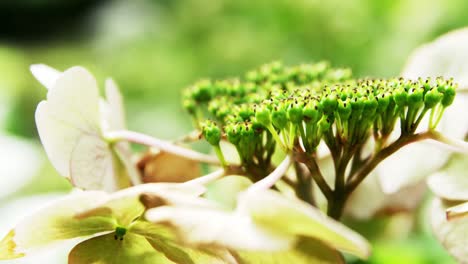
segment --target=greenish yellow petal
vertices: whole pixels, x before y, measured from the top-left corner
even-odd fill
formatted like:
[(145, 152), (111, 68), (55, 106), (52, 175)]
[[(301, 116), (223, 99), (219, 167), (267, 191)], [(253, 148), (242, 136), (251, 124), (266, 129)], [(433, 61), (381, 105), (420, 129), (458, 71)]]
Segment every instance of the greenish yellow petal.
[(269, 190), (248, 192), (242, 193), (239, 199), (239, 209), (244, 210), (250, 214), (256, 224), (271, 231), (285, 235), (310, 237), (321, 241), (332, 247), (355, 255), (361, 258), (367, 258), (370, 253), (370, 245), (362, 236), (340, 223), (328, 217), (317, 209), (297, 199), (288, 198), (275, 191)]
[(72, 249), (69, 255), (68, 262), (70, 264), (127, 264), (131, 263), (146, 264), (175, 264), (164, 256), (165, 255), (155, 250), (145, 238), (136, 234), (128, 233), (124, 236), (122, 240), (115, 238), (113, 233), (106, 235), (95, 237), (80, 243)]
[(220, 179), (211, 183), (207, 186), (207, 190), (204, 196), (208, 199), (213, 200), (223, 205), (227, 209), (233, 210), (236, 206), (237, 202), (237, 197), (239, 193), (249, 187), (252, 183), (252, 181), (246, 177), (242, 176), (230, 175), (232, 176), (227, 176)]
[(90, 236), (105, 232), (111, 232), (115, 227), (115, 221), (102, 211), (93, 215), (83, 217), (82, 212), (93, 209), (93, 206), (103, 200), (107, 197), (107, 193), (94, 191), (75, 193), (52, 203), (24, 219), (7, 235), (6, 239), (10, 253), (14, 255), (28, 253), (56, 242), (68, 239)]
[(163, 206), (148, 210), (145, 216), (149, 221), (157, 223), (167, 223), (176, 230), (178, 235), (183, 241), (192, 245), (204, 245), (226, 247), (231, 249), (250, 250), (276, 250), (289, 248), (294, 242), (296, 237), (292, 235), (286, 235), (264, 228), (260, 225), (255, 224), (252, 220), (249, 215), (238, 212), (226, 211), (216, 208), (204, 208), (176, 206)]
[(282, 264), (286, 263), (303, 264), (332, 264), (345, 263), (339, 252), (314, 239), (308, 239), (302, 238), (294, 248), (286, 251), (270, 252), (247, 252), (245, 251), (237, 252), (237, 257), (239, 264)]
[(174, 242), (177, 238), (173, 230), (169, 226), (155, 224), (143, 221), (137, 221), (129, 227), (129, 232), (140, 235), (145, 237), (152, 246), (157, 250), (165, 254), (167, 258), (172, 260), (176, 263), (185, 263), (189, 264), (198, 263), (202, 264), (207, 263), (214, 264), (218, 263), (221, 264), (225, 263), (225, 258), (231, 257), (227, 250), (217, 249), (219, 248), (211, 249), (209, 247), (197, 248), (192, 248), (178, 245)]

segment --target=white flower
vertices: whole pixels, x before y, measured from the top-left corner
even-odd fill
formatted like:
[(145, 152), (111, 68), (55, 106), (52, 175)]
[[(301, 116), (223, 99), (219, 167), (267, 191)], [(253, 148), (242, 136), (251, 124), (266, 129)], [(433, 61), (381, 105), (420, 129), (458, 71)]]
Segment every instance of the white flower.
[(11, 259), (34, 254), (51, 245), (72, 241), (75, 245), (68, 257), (70, 263), (208, 263), (224, 263), (223, 257), (227, 252), (220, 250), (221, 256), (210, 255), (201, 250), (189, 248), (175, 243), (175, 238), (170, 228), (160, 225), (155, 225), (145, 221), (140, 218), (145, 209), (140, 200), (142, 194), (150, 196), (163, 203), (196, 207), (202, 207), (206, 205), (195, 198), (205, 190), (198, 184), (145, 184), (118, 191), (110, 194), (102, 191), (78, 191), (53, 202), (19, 222), (0, 242), (0, 259)]
[(45, 65), (32, 65), (31, 70), (35, 77), (48, 89), (47, 100), (40, 102), (36, 111), (36, 122), (42, 143), (51, 162), (61, 175), (70, 179), (73, 184), (77, 187), (85, 189), (114, 191), (131, 185), (129, 178), (138, 183), (138, 176), (135, 169), (129, 160), (128, 143), (122, 143), (111, 144), (104, 138), (104, 133), (113, 130), (124, 129), (125, 125), (122, 106), (122, 99), (114, 82), (110, 79), (106, 81), (106, 100), (100, 98), (96, 81), (92, 75), (85, 69), (78, 66), (70, 68), (62, 73)]

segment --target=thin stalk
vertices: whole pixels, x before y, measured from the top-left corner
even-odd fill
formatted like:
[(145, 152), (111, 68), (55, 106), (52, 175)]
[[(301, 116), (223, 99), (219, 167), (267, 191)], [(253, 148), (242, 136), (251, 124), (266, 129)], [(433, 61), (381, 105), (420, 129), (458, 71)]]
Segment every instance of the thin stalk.
[(226, 174), (224, 169), (218, 169), (208, 174), (191, 180), (183, 183), (181, 184), (188, 185), (194, 184), (197, 185), (205, 185), (213, 181), (222, 177)]
[(106, 134), (105, 138), (111, 143), (122, 141), (127, 141), (148, 146), (154, 147), (163, 151), (192, 160), (215, 165), (221, 165), (221, 162), (215, 157), (208, 155), (189, 149), (176, 145), (170, 142), (159, 139), (143, 134), (136, 132), (124, 130), (118, 131), (113, 131)]
[(214, 149), (217, 156), (219, 160), (220, 161), (222, 166), (225, 167), (229, 166), (229, 165), (226, 161), (223, 153), (219, 144), (215, 146), (214, 145)]
[(346, 184), (346, 196), (352, 193), (357, 187), (374, 168), (382, 161), (386, 158), (394, 153), (404, 146), (413, 142), (429, 139), (433, 137), (433, 131), (428, 131), (426, 132), (404, 136), (400, 136), (395, 142), (384, 148), (376, 155), (372, 158), (358, 170), (357, 170), (355, 174), (351, 176)]
[(297, 180), (297, 184), (295, 187), (295, 189), (297, 197), (306, 202), (310, 204), (316, 206), (312, 191), (312, 179), (310, 175), (307, 175), (304, 169), (300, 163), (296, 162), (294, 162), (294, 167), (296, 174)]
[(333, 192), (330, 186), (329, 186), (320, 170), (320, 169), (316, 161), (313, 157), (306, 155), (308, 154), (303, 152), (301, 153), (296, 153), (295, 155), (296, 161), (304, 164), (308, 168), (313, 179), (319, 188), (326, 198), (328, 200), (332, 199), (333, 193)]
[(280, 180), (289, 168), (292, 163), (292, 160), (290, 155), (288, 155), (279, 165), (278, 167), (267, 176), (262, 179), (251, 186), (249, 187), (247, 191), (251, 191), (253, 192), (261, 190), (265, 190), (270, 188), (279, 180)]

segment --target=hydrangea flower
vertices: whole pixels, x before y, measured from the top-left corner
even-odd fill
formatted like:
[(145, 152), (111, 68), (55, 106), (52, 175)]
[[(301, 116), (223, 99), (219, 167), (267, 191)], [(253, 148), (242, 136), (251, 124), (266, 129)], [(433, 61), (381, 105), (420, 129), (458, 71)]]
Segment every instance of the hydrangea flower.
[(141, 183), (141, 177), (132, 161), (128, 141), (154, 147), (166, 152), (193, 160), (214, 164), (219, 164), (218, 160), (214, 157), (196, 152), (168, 142), (142, 134), (125, 130), (125, 119), (122, 98), (115, 83), (110, 78), (106, 82), (106, 99), (100, 98), (96, 81), (92, 75), (84, 68), (77, 66), (68, 69), (62, 73), (45, 65), (32, 65), (31, 70), (36, 77), (48, 90), (47, 99), (39, 103), (36, 112), (36, 122), (42, 143), (51, 162), (61, 175), (70, 179), (74, 186), (83, 189), (113, 191)]
[(113, 144), (105, 138), (104, 133), (110, 130), (124, 129), (125, 125), (121, 97), (115, 83), (109, 78), (106, 82), (106, 100), (100, 98), (96, 81), (92, 75), (85, 69), (81, 67), (73, 67), (61, 73), (56, 70), (44, 65), (32, 65), (31, 70), (36, 77), (48, 90), (47, 99), (39, 103), (36, 112), (36, 123), (42, 143), (51, 162), (61, 175), (70, 179), (74, 186), (85, 189), (114, 191), (140, 182), (134, 166), (130, 163), (127, 143), (123, 142)]
[(207, 206), (195, 197), (205, 190), (201, 186), (194, 184), (145, 184), (119, 191), (111, 194), (101, 191), (78, 191), (48, 205), (21, 221), (0, 243), (0, 259), (11, 259), (34, 253), (43, 248), (63, 241), (73, 239), (77, 244), (71, 251), (68, 258), (68, 263), (220, 263), (225, 263), (222, 256), (216, 256), (222, 253), (229, 256), (226, 252), (213, 250), (212, 252), (188, 248), (176, 243), (174, 234), (168, 227), (147, 222), (141, 218), (145, 208), (140, 200), (143, 194), (163, 204), (181, 205), (195, 207)]

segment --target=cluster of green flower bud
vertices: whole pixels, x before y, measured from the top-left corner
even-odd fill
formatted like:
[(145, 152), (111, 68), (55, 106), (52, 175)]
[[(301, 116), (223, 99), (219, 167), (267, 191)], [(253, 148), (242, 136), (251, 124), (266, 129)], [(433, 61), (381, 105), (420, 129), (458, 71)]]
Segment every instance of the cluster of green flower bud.
[(440, 78), (435, 80), (427, 79), (410, 80), (398, 79), (353, 79), (350, 69), (337, 69), (324, 62), (287, 67), (278, 62), (274, 62), (247, 73), (245, 79), (234, 79), (215, 81), (203, 80), (188, 88), (184, 94), (184, 106), (193, 117), (197, 126), (201, 128), (206, 139), (215, 146), (223, 136), (235, 145), (244, 161), (264, 162), (269, 159), (277, 144), (287, 151), (300, 144), (309, 152), (313, 152), (322, 139), (329, 144), (351, 145), (364, 143), (372, 134), (377, 138), (386, 138), (393, 130), (397, 120), (401, 121), (401, 132), (409, 134), (414, 132), (425, 114), (431, 111), (430, 129), (435, 127), (445, 108), (453, 102), (455, 94), (455, 85), (453, 81)]

